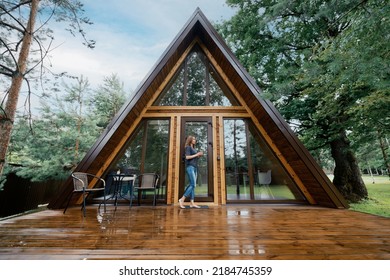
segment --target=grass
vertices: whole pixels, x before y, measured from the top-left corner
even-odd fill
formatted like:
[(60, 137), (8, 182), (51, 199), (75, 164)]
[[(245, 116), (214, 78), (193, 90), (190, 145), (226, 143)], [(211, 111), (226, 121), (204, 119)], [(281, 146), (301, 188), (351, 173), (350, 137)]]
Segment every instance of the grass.
[(363, 176), (363, 179), (366, 185), (368, 192), (369, 197), (364, 201), (357, 203), (350, 204), (350, 209), (356, 211), (377, 215), (386, 217), (390, 217), (390, 181), (388, 176), (375, 176), (372, 178), (369, 176)]
[[(390, 180), (388, 176), (376, 176), (372, 177), (364, 174), (363, 179), (366, 185), (368, 191), (369, 197), (365, 200), (359, 203), (350, 203), (350, 210), (362, 212), (390, 218)], [(279, 193), (277, 197), (281, 197), (286, 199), (290, 198), (291, 193), (286, 193), (285, 188), (281, 188)], [(207, 190), (205, 185), (201, 186), (198, 186), (196, 191), (197, 195), (202, 194), (206, 194)], [(235, 194), (235, 186), (228, 186), (227, 191), (228, 194)], [(245, 194), (241, 196), (245, 199)], [(272, 192), (276, 191), (275, 187)]]

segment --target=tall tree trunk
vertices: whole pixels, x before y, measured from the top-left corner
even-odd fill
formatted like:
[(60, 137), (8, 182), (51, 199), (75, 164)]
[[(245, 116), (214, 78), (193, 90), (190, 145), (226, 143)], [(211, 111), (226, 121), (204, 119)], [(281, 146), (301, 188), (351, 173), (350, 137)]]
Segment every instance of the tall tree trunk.
[(28, 59), (33, 37), (34, 28), (38, 10), (39, 0), (32, 0), (31, 5), (29, 19), (24, 33), (17, 65), (12, 80), (4, 110), (4, 117), (0, 119), (0, 177), (2, 175), (12, 131), (21, 87), (23, 82), (24, 76), (26, 72)]
[(333, 183), (347, 200), (351, 202), (357, 202), (368, 197), (367, 189), (362, 179), (361, 173), (358, 165), (357, 160), (352, 150), (351, 150), (349, 141), (347, 138), (345, 131), (344, 131), (339, 134), (339, 137), (331, 142), (331, 150), (332, 156), (335, 161), (334, 178)]
[(384, 142), (383, 138), (378, 130), (378, 134), (380, 145), (381, 150), (384, 162), (384, 164), (387, 170), (388, 175), (390, 178), (390, 162), (389, 162), (386, 150), (389, 148), (387, 146), (386, 148), (385, 140)]

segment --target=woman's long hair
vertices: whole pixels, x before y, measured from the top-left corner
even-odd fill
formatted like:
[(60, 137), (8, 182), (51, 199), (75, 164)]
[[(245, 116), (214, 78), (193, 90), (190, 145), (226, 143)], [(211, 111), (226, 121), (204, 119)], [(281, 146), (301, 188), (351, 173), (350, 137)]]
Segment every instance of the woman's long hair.
[(190, 146), (192, 147), (192, 142), (195, 137), (190, 135), (190, 136), (187, 137), (185, 143), (185, 147)]

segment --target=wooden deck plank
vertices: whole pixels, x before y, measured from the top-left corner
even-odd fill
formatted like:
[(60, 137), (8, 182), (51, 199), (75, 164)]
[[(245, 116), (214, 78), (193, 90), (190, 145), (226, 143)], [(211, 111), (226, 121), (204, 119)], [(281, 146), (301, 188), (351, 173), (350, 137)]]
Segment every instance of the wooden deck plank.
[(64, 215), (58, 210), (48, 210), (0, 221), (0, 259), (133, 259), (137, 260), (160, 259), (192, 259), (196, 260), (207, 259), (213, 260), (234, 259), (330, 259), (362, 259), (371, 260), (390, 259), (390, 219), (356, 212), (349, 210), (321, 208), (309, 206), (232, 205), (211, 207), (207, 209), (180, 209), (175, 206), (161, 206), (153, 207), (145, 206), (129, 208), (125, 206), (119, 206), (116, 212), (113, 207), (108, 207), (108, 211), (99, 217), (96, 206), (87, 206), (87, 218), (83, 217), (79, 208), (72, 208)]

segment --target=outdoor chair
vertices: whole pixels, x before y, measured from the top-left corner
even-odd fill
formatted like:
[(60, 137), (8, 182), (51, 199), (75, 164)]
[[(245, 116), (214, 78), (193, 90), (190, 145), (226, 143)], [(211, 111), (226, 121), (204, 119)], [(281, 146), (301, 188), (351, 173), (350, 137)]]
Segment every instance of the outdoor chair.
[(159, 187), (158, 182), (159, 184), (159, 175), (155, 173), (144, 173), (137, 176), (133, 185), (132, 192), (130, 196), (130, 207), (132, 207), (132, 202), (135, 190), (136, 192), (137, 190), (138, 198), (138, 205), (140, 205), (140, 201), (142, 193), (145, 191), (153, 191), (153, 206), (156, 206), (156, 198), (158, 194)]
[(268, 172), (262, 172), (258, 171), (258, 178), (260, 187), (264, 186), (265, 192), (266, 190), (266, 195), (270, 198), (274, 198), (274, 196), (269, 186), (271, 183), (272, 179), (271, 172), (272, 174), (271, 170), (266, 171)]
[(272, 179), (271, 174), (271, 170), (266, 171), (268, 172), (260, 172), (259, 170), (258, 175), (259, 184), (262, 185), (269, 186), (270, 182), (271, 184)]
[[(74, 172), (73, 174), (72, 172), (73, 184), (74, 188), (72, 192), (69, 197), (66, 207), (63, 212), (65, 214), (70, 202), (73, 195), (73, 194), (78, 193), (82, 193), (83, 201), (82, 207), (84, 218), (86, 215), (86, 200), (89, 194), (94, 193), (101, 191), (103, 191), (103, 195), (104, 211), (106, 211), (105, 185), (105, 180), (92, 174), (80, 172)], [(103, 183), (103, 187), (97, 188), (88, 188), (90, 178), (99, 180)], [(100, 210), (101, 202), (99, 205), (99, 212)]]

